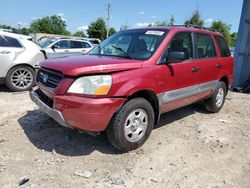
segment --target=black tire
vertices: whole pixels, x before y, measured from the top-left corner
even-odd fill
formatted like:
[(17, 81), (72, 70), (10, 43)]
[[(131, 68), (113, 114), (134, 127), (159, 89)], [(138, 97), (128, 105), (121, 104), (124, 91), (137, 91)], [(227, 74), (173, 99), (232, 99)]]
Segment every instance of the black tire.
[[(123, 151), (124, 152), (130, 151), (138, 148), (145, 143), (145, 142), (148, 138), (153, 128), (154, 124), (154, 111), (151, 104), (145, 99), (143, 98), (134, 98), (125, 103), (120, 109), (114, 116), (111, 121), (106, 131), (107, 132), (107, 136), (112, 145), (119, 150)], [(127, 139), (125, 135), (125, 123), (127, 119), (130, 114), (136, 111), (137, 110), (141, 110), (147, 114), (147, 127), (143, 132), (143, 136), (138, 140), (132, 142)]]
[[(219, 81), (215, 90), (213, 94), (210, 98), (205, 101), (205, 106), (207, 110), (207, 111), (215, 113), (219, 112), (222, 108), (224, 104), (227, 93), (227, 88), (225, 83), (221, 81)], [(217, 100), (216, 98), (220, 91), (223, 91), (223, 96), (222, 100), (219, 104), (218, 106)]]
[[(26, 91), (33, 87), (35, 84), (35, 76), (36, 74), (34, 69), (28, 66), (21, 65), (19, 66), (13, 67), (13, 68), (9, 70), (5, 79), (6, 86), (11, 90), (14, 91)], [(26, 82), (22, 84), (18, 87), (17, 84), (15, 85), (16, 82), (12, 81), (12, 79), (13, 75), (17, 73), (18, 70), (26, 71), (28, 74), (30, 79), (29, 83)], [(24, 84), (27, 83), (27, 85)]]

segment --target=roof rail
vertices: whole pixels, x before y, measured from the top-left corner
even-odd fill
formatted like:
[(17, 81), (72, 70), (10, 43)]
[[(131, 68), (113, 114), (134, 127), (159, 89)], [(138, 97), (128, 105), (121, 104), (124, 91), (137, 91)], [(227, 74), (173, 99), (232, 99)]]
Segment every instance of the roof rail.
[(200, 29), (206, 30), (210, 31), (217, 32), (216, 30), (209, 28), (201, 26), (190, 24), (188, 25), (172, 25), (175, 27), (190, 27)]
[(59, 39), (73, 39), (75, 37), (59, 37)]
[(216, 30), (209, 28), (201, 26), (193, 25), (192, 24), (187, 26), (190, 27), (201, 29), (207, 30), (211, 31), (216, 32)]

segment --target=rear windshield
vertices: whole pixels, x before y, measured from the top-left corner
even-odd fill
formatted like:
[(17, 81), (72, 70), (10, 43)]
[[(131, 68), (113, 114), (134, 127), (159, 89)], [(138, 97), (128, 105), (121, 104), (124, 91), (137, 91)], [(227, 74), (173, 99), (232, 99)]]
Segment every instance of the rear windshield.
[(125, 31), (118, 32), (107, 39), (89, 53), (91, 55), (97, 55), (112, 56), (128, 58), (140, 60), (144, 60), (148, 59), (152, 56), (168, 33), (168, 30), (164, 29), (166, 30), (161, 29), (157, 30), (148, 28), (148, 29), (129, 30)]

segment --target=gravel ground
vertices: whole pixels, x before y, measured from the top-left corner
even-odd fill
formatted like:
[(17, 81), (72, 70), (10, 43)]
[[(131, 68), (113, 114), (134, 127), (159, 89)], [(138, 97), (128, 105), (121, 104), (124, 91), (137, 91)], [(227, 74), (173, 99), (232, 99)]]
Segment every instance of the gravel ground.
[(217, 114), (211, 114), (206, 112), (201, 104), (197, 104), (182, 108), (162, 115), (159, 125), (153, 131), (148, 141), (141, 148), (131, 152), (122, 154), (113, 148), (108, 142), (105, 136), (94, 137), (61, 127), (54, 121), (40, 111), (30, 100), (27, 92), (15, 93), (9, 92), (1, 85), (0, 90), (0, 187), (19, 187), (20, 180), (24, 180), (22, 187), (144, 187), (217, 187), (243, 187), (250, 188), (250, 94), (229, 93), (224, 108)]

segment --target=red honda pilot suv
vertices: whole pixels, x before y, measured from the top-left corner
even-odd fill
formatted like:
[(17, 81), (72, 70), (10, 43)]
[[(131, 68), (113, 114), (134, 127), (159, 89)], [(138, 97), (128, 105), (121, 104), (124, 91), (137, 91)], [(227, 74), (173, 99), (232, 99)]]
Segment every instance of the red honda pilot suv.
[(227, 44), (222, 34), (205, 28), (199, 28), (192, 26), (172, 26), (170, 27), (151, 27), (121, 31), (111, 36), (86, 55), (47, 60), (40, 62), (36, 80), (38, 89), (30, 91), (30, 97), (40, 108), (44, 112), (50, 116), (63, 126), (89, 132), (99, 132), (106, 131), (109, 140), (113, 146), (123, 151), (133, 150), (141, 146), (148, 138), (153, 128), (158, 122), (161, 114), (198, 101), (203, 101), (207, 110), (211, 112), (218, 112), (223, 106), (227, 92), (233, 80), (233, 61)]

